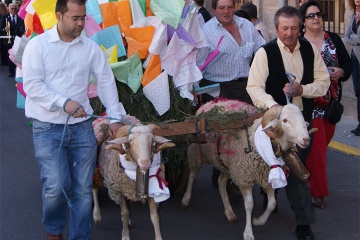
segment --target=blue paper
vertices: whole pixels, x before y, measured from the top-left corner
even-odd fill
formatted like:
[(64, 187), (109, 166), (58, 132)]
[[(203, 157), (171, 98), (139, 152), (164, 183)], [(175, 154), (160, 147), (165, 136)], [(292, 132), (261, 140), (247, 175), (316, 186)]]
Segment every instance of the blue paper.
[(101, 12), (98, 1), (96, 0), (87, 0), (86, 5), (87, 14), (90, 14), (98, 24), (101, 24), (103, 22), (103, 18)]
[(96, 33), (90, 37), (93, 40), (100, 45), (102, 45), (106, 48), (109, 48), (115, 45), (117, 45), (118, 49), (118, 58), (126, 55), (125, 48), (123, 44), (122, 38), (118, 24), (107, 28), (101, 31)]

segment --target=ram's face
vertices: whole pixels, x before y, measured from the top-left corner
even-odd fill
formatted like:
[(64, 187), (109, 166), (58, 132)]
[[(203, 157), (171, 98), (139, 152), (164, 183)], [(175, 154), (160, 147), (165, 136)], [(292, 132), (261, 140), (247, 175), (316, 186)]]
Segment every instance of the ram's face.
[(301, 148), (306, 148), (310, 143), (310, 139), (307, 128), (308, 124), (304, 119), (302, 114), (298, 106), (291, 104), (287, 104), (289, 105), (284, 106), (280, 115), (279, 122), (283, 131), (283, 137), (288, 140), (292, 148), (297, 148), (294, 146), (298, 145)]

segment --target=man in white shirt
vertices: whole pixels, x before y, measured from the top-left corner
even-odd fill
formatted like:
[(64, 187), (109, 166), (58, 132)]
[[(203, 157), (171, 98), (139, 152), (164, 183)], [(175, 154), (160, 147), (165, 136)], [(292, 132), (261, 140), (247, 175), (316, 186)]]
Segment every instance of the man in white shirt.
[(204, 63), (209, 53), (215, 50), (219, 44), (219, 52), (211, 62), (207, 65), (203, 71), (204, 80), (200, 84), (201, 87), (204, 82), (208, 81), (220, 83), (220, 97), (232, 99), (238, 99), (246, 102), (250, 102), (250, 97), (246, 91), (247, 79), (250, 68), (250, 63), (253, 55), (265, 42), (253, 25), (248, 21), (240, 17), (234, 16), (235, 6), (235, 0), (218, 0), (213, 2), (212, 9), (214, 17), (203, 25), (202, 29), (208, 46), (199, 50), (197, 57), (197, 65), (200, 66)]
[[(25, 112), (26, 116), (33, 119), (33, 138), (36, 158), (40, 166), (43, 185), (42, 197), (43, 203), (43, 218), (42, 222), (47, 232), (47, 239), (53, 240), (62, 239), (62, 233), (66, 223), (66, 211), (69, 204), (70, 214), (69, 239), (90, 239), (92, 216), (92, 176), (96, 165), (97, 145), (90, 117), (87, 115), (93, 113), (87, 96), (87, 92), (90, 76), (93, 75), (97, 80), (97, 89), (99, 98), (107, 110), (107, 115), (120, 120), (122, 115), (126, 114), (123, 106), (119, 101), (113, 74), (103, 52), (95, 42), (81, 35), (86, 19), (86, 0), (57, 0), (55, 12), (58, 24), (43, 34), (32, 39), (25, 48), (23, 59), (23, 82), (26, 95)], [(108, 130), (112, 139), (122, 124), (112, 120)], [(71, 116), (66, 124), (69, 114)]]

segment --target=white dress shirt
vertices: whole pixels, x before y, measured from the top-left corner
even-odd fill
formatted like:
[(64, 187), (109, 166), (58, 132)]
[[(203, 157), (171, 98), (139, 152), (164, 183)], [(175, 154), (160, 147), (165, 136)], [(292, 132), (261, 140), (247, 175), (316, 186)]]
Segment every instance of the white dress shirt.
[(219, 49), (219, 54), (207, 65), (203, 71), (203, 75), (205, 79), (217, 82), (225, 82), (248, 76), (250, 68), (250, 62), (254, 53), (265, 43), (265, 41), (255, 28), (252, 23), (234, 15), (233, 19), (239, 28), (242, 40), (240, 46), (233, 37), (222, 25), (215, 16), (205, 24), (204, 24), (202, 28), (208, 47), (200, 49), (197, 55), (197, 65), (200, 66), (204, 63), (209, 52), (213, 51), (216, 47), (221, 36), (224, 36)]
[[(25, 113), (27, 117), (36, 119), (40, 121), (58, 124), (63, 124), (66, 122), (68, 115), (63, 108), (64, 103), (68, 99), (79, 102), (84, 108), (86, 114), (93, 114), (87, 94), (90, 77), (92, 74), (97, 80), (97, 90), (99, 98), (107, 110), (107, 115), (114, 118), (120, 119), (122, 115), (126, 114), (123, 105), (119, 101), (118, 94), (113, 74), (103, 52), (95, 42), (88, 38), (81, 35), (77, 37), (71, 42), (64, 42), (61, 40), (57, 30), (57, 24), (54, 27), (43, 34), (32, 39), (27, 45), (24, 52), (22, 62), (24, 91), (27, 95), (25, 105)], [(70, 117), (69, 124), (73, 124), (86, 120), (85, 118), (74, 118)]]

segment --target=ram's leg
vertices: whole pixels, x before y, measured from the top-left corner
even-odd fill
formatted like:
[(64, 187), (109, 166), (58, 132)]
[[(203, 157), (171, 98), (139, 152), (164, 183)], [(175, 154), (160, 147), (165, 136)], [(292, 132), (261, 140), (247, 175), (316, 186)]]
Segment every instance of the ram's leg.
[(118, 202), (120, 206), (121, 210), (121, 219), (123, 224), (122, 235), (122, 240), (130, 240), (129, 231), (129, 210), (127, 204), (126, 199), (122, 194), (119, 198)]
[(160, 228), (160, 222), (158, 213), (157, 209), (157, 205), (154, 200), (153, 198), (148, 198), (148, 201), (150, 209), (150, 214), (151, 220), (153, 224), (155, 233), (155, 240), (162, 240), (162, 238)]
[(252, 191), (252, 187), (244, 188), (240, 187), (240, 190), (242, 194), (244, 199), (244, 203), (246, 214), (246, 224), (245, 229), (243, 235), (244, 240), (253, 240), (255, 239), (253, 234), (251, 222), (251, 217), (254, 204), (253, 199)]
[(263, 225), (266, 223), (268, 218), (273, 210), (275, 209), (276, 205), (276, 201), (274, 192), (275, 192), (273, 188), (271, 187), (267, 187), (265, 190), (268, 198), (268, 202), (267, 207), (264, 212), (260, 217), (256, 218), (254, 218), (253, 222), (254, 226)]
[(189, 205), (191, 198), (192, 190), (194, 181), (195, 181), (196, 176), (199, 169), (196, 164), (196, 157), (194, 153), (195, 153), (195, 145), (193, 144), (191, 145), (189, 145), (188, 152), (188, 160), (189, 168), (190, 174), (189, 172), (189, 177), (187, 185), (187, 188), (182, 200), (182, 207), (185, 208)]
[(97, 225), (101, 225), (101, 212), (98, 199), (98, 188), (96, 187), (94, 187), (92, 188), (93, 200), (94, 205), (93, 210), (93, 219), (95, 224)]
[(219, 177), (218, 179), (219, 191), (223, 202), (225, 213), (226, 216), (229, 222), (235, 222), (237, 221), (236, 214), (234, 213), (229, 200), (228, 195), (226, 188), (228, 177), (229, 179), (229, 174), (227, 173), (221, 172)]

